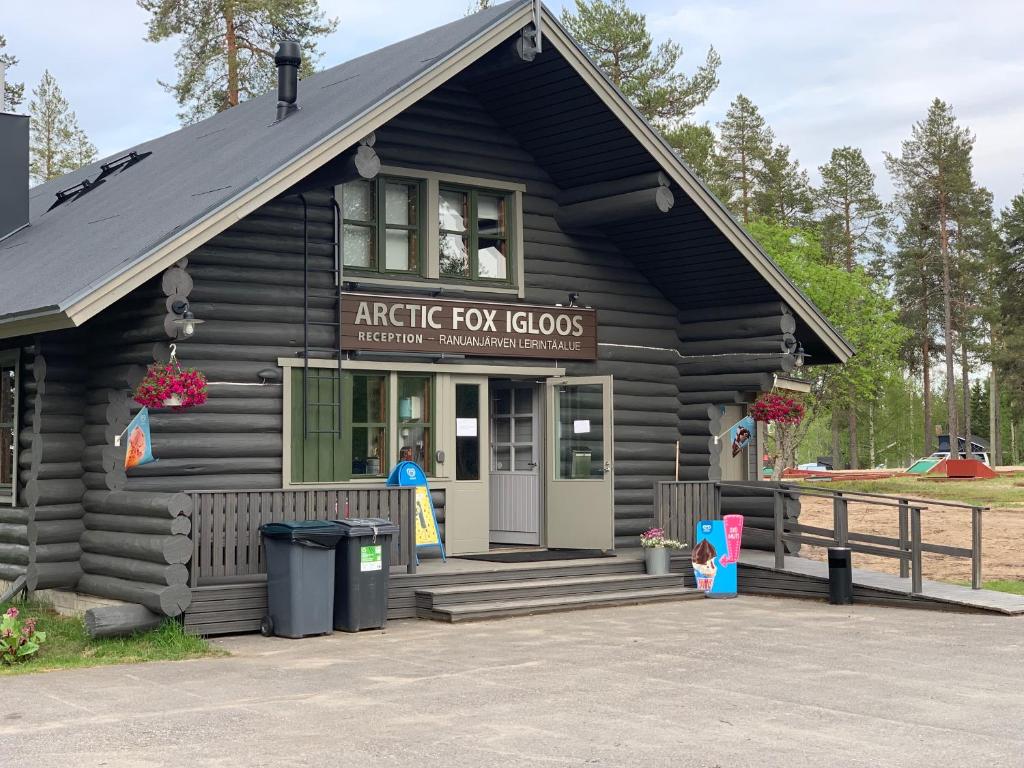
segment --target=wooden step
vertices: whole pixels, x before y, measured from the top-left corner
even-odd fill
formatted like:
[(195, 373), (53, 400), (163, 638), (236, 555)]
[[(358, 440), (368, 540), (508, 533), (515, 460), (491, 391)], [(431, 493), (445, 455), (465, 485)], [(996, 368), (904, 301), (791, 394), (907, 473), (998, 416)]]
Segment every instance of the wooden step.
[(651, 576), (635, 573), (569, 577), (542, 579), (538, 578), (519, 581), (509, 581), (416, 589), (416, 607), (427, 609), (476, 602), (493, 602), (524, 598), (539, 598), (562, 595), (587, 594), (667, 587), (683, 587), (682, 575)]
[(660, 588), (635, 589), (596, 593), (513, 599), (452, 605), (431, 609), (417, 609), (417, 617), (452, 622), (500, 618), (583, 609), (668, 601), (703, 599), (703, 592), (686, 587), (658, 587)]
[(436, 586), (449, 586), (458, 584), (491, 583), (501, 581), (515, 581), (610, 574), (644, 574), (644, 564), (642, 560), (615, 557), (576, 561), (554, 561), (539, 563), (509, 565), (505, 564), (492, 568), (482, 568), (477, 570), (448, 572), (444, 570), (438, 570), (432, 573), (421, 573), (412, 574), (391, 572), (390, 581), (392, 589), (412, 584), (417, 589)]

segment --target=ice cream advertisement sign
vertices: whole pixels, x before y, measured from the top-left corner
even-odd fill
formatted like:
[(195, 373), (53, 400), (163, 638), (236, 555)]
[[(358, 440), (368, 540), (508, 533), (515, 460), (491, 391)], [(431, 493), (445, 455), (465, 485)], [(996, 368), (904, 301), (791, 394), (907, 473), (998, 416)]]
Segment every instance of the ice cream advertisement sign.
[(695, 545), (691, 554), (697, 588), (705, 592), (707, 597), (734, 597), (737, 593), (737, 566), (742, 530), (742, 515), (728, 515), (726, 520), (710, 521), (699, 521), (696, 525)]

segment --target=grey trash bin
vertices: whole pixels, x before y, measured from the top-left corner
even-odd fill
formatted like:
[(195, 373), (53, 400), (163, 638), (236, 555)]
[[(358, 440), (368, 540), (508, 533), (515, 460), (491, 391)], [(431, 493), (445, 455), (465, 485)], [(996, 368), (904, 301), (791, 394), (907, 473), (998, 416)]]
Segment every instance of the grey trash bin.
[(341, 536), (337, 549), (335, 568), (336, 578), (334, 596), (334, 629), (352, 632), (368, 629), (384, 628), (387, 612), (391, 540), (399, 531), (398, 527), (385, 518), (352, 518), (334, 521)]
[(261, 625), (261, 631), (265, 636), (275, 635), (292, 638), (332, 633), (333, 629), (335, 551), (340, 535), (340, 529), (329, 521), (289, 521), (265, 524), (260, 528), (267, 566), (268, 610)]

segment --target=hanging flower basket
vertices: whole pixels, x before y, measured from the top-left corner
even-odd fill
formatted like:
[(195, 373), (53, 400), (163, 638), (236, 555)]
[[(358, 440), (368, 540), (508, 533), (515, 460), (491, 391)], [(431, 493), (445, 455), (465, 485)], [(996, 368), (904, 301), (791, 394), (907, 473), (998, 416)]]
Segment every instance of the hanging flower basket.
[(202, 372), (190, 368), (182, 369), (173, 355), (170, 362), (150, 365), (143, 379), (135, 390), (134, 399), (142, 406), (153, 408), (172, 408), (178, 411), (204, 404), (207, 398), (207, 380)]
[(774, 423), (784, 425), (797, 425), (803, 420), (805, 413), (804, 406), (795, 399), (775, 393), (766, 393), (750, 406), (750, 414), (756, 421), (764, 423)]

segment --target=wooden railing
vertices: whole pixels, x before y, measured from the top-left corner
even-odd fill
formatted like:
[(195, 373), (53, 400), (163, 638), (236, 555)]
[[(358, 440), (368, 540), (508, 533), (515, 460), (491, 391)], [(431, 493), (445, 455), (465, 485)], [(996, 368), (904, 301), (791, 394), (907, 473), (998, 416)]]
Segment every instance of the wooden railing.
[(415, 489), (407, 487), (347, 486), (339, 489), (321, 490), (225, 490), (188, 492), (193, 501), (192, 528), (193, 554), (190, 564), (190, 586), (250, 581), (261, 578), (266, 571), (258, 528), (265, 523), (293, 520), (334, 519), (349, 517), (382, 517), (399, 526), (401, 532), (391, 542), (391, 565), (404, 567), (412, 574), (416, 569), (413, 515), (415, 511)]
[[(924, 552), (971, 559), (971, 587), (980, 590), (982, 582), (982, 555), (981, 550), (982, 516), (987, 507), (868, 493), (841, 491), (815, 486), (802, 486), (793, 484), (731, 483), (760, 489), (775, 496), (772, 531), (750, 531), (758, 540), (768, 536), (776, 568), (784, 568), (786, 544), (826, 547), (848, 547), (851, 551), (899, 560), (899, 576), (911, 579), (911, 593), (921, 593), (923, 588), (922, 556)], [(697, 520), (721, 519), (722, 482), (658, 482), (655, 488), (657, 522), (671, 538), (690, 542)], [(971, 548), (926, 543), (922, 541), (921, 512), (937, 508), (971, 509)], [(892, 537), (850, 531), (850, 505), (857, 503), (893, 508), (898, 516), (898, 537)], [(785, 499), (805, 497), (831, 498), (833, 507), (833, 524), (831, 528), (809, 525), (785, 518)]]
[[(989, 507), (862, 492), (838, 491), (817, 486), (801, 486), (789, 485), (776, 491), (775, 520), (775, 565), (780, 568), (784, 562), (784, 545), (786, 541), (822, 547), (841, 546), (858, 552), (899, 560), (899, 577), (911, 579), (911, 593), (921, 593), (923, 588), (922, 556), (924, 552), (971, 559), (971, 585), (973, 589), (982, 589), (982, 555), (981, 551), (982, 515)], [(937, 508), (947, 508), (971, 510), (971, 547), (958, 547), (922, 542), (921, 513)], [(783, 521), (781, 500), (784, 493), (800, 496), (831, 498), (833, 505), (833, 527), (827, 528)], [(853, 532), (849, 528), (849, 507), (852, 502), (897, 509), (898, 538)]]

